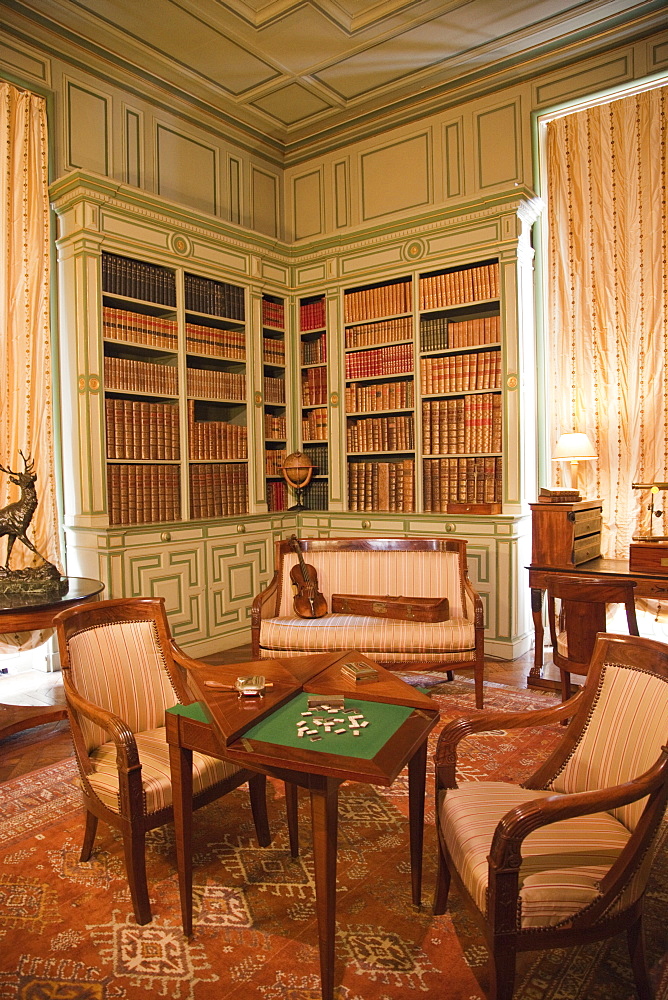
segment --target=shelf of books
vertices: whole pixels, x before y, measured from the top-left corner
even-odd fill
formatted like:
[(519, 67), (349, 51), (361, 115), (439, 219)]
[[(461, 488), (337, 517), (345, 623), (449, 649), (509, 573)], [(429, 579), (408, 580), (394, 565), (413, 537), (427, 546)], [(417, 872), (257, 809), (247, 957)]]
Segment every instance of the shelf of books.
[(348, 483), (348, 509), (354, 511), (413, 511), (415, 507), (415, 398), (412, 281), (409, 277), (393, 281), (347, 290), (344, 295), (346, 440)]
[(302, 502), (307, 510), (327, 510), (329, 504), (328, 408), (326, 308), (325, 295), (301, 298), (299, 306), (300, 356), (300, 380), (302, 451), (311, 459), (314, 467), (312, 480), (304, 492)]
[(262, 341), (265, 465), (267, 507), (270, 512), (286, 510), (288, 505), (287, 485), (282, 476), (282, 468), (286, 455), (287, 431), (285, 365), (285, 307), (283, 298), (265, 293), (262, 298)]
[(243, 287), (186, 272), (184, 276), (186, 366), (189, 512), (191, 519), (219, 518), (248, 512), (248, 456), (245, 307)]
[(182, 511), (180, 485), (180, 443), (178, 362), (178, 326), (176, 310), (176, 274), (168, 268), (105, 252), (101, 259), (103, 297), (102, 303), (104, 365), (107, 490), (109, 522), (113, 525), (180, 519)]
[[(242, 288), (187, 273), (183, 277), (185, 385), (179, 383), (180, 350), (176, 271), (152, 263), (103, 252), (101, 262), (102, 275), (106, 453), (108, 512), (111, 525), (181, 520), (189, 512), (190, 518), (227, 516), (248, 511), (244, 301)], [(187, 498), (183, 493), (182, 470), (188, 468)], [(182, 440), (187, 440), (186, 467), (181, 450)], [(182, 420), (187, 420), (187, 437), (182, 438)]]
[(419, 279), (419, 329), (423, 502), (425, 512), (460, 512), (497, 513), (501, 511), (502, 491), (502, 410), (501, 379), (502, 367), (498, 260), (489, 260), (477, 264), (421, 275)]

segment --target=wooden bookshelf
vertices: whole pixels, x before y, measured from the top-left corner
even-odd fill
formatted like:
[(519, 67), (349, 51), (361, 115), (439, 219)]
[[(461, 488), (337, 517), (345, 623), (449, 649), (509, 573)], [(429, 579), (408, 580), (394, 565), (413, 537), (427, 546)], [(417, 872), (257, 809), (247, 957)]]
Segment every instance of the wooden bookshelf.
[(247, 364), (244, 290), (239, 286), (186, 271), (184, 278), (185, 341), (187, 409), (188, 475), (189, 515), (191, 519), (205, 519), (229, 516), (248, 512), (248, 495)]
[(303, 496), (303, 503), (306, 509), (327, 511), (329, 504), (328, 391), (328, 365), (326, 318), (326, 302), (324, 294), (300, 299), (299, 306), (300, 391), (301, 414), (301, 450), (309, 456), (314, 466), (313, 477)]
[(414, 329), (412, 307), (413, 282), (411, 278), (400, 278), (392, 281), (345, 290), (344, 299), (345, 337), (345, 388), (348, 509), (352, 511), (413, 511), (415, 507), (415, 422)]
[(282, 297), (267, 293), (262, 295), (262, 361), (264, 412), (265, 484), (267, 507), (270, 512), (287, 510), (288, 502), (287, 488), (282, 476), (281, 468), (287, 453), (286, 342), (285, 302)]
[(115, 254), (103, 254), (101, 258), (102, 316), (106, 471), (109, 524), (120, 525), (180, 519), (182, 508), (180, 489), (180, 424), (178, 372), (178, 325), (176, 311), (176, 276), (174, 271), (159, 265)]
[[(498, 260), (494, 259), (432, 272), (347, 290), (344, 295), (346, 444), (348, 477), (348, 506), (350, 510), (414, 510), (418, 502), (414, 496), (417, 448), (421, 455), (421, 509), (428, 513), (497, 513), (501, 510), (503, 453), (502, 412), (502, 366)], [(417, 336), (413, 334), (417, 313)]]
[(498, 260), (493, 260), (420, 275), (418, 284), (423, 508), (425, 512), (474, 513), (496, 513), (500, 512), (503, 489), (502, 366)]
[[(175, 270), (135, 258), (102, 252), (101, 259), (107, 489), (109, 525), (179, 520), (189, 511), (190, 517), (223, 517), (222, 506), (231, 514), (247, 511), (247, 467), (237, 462), (234, 480), (238, 498), (222, 504), (215, 495), (213, 473), (202, 474), (200, 462), (247, 460), (246, 393), (246, 360), (243, 288), (185, 271), (180, 285)], [(182, 461), (185, 457), (189, 469), (187, 499), (182, 494)], [(179, 309), (183, 310), (183, 341), (179, 333)], [(186, 376), (181, 384), (178, 371), (181, 363)], [(187, 441), (187, 455), (182, 454), (182, 442)], [(183, 300), (180, 304), (178, 288), (183, 287)]]

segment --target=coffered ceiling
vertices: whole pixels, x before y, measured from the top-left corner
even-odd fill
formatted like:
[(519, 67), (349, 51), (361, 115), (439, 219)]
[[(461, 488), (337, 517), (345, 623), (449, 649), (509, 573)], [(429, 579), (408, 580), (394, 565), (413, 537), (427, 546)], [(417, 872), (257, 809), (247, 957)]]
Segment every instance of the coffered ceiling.
[(40, 40), (53, 47), (63, 46), (115, 72), (130, 73), (139, 81), (220, 120), (251, 139), (260, 139), (281, 156), (315, 143), (376, 131), (446, 103), (468, 98), (621, 43), (653, 33), (666, 25), (666, 0), (591, 0), (570, 3), (566, 0), (384, 0), (120, 0), (7, 0), (0, 4), (36, 29)]

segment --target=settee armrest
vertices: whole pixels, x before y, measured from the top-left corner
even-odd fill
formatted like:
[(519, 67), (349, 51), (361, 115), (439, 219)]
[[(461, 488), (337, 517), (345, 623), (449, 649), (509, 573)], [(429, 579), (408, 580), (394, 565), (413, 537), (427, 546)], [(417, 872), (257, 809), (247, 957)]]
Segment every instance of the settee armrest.
[(278, 611), (277, 604), (279, 597), (278, 587), (279, 581), (279, 571), (276, 570), (271, 580), (265, 589), (260, 592), (254, 599), (251, 608), (252, 659), (257, 659), (260, 655), (260, 626), (262, 619), (274, 616)]

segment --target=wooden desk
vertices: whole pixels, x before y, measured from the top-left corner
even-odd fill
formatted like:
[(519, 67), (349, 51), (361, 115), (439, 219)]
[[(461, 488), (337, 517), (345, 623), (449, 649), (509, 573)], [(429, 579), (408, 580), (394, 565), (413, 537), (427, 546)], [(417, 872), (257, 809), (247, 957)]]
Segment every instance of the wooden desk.
[[(167, 712), (167, 738), (170, 748), (178, 871), (184, 932), (192, 933), (192, 750), (199, 750), (285, 781), (287, 788), (305, 787), (310, 794), (322, 1000), (333, 1000), (334, 984), (336, 867), (337, 851), (338, 788), (346, 780), (390, 786), (404, 766), (408, 765), (409, 795), (409, 829), (413, 904), (420, 906), (427, 739), (439, 716), (431, 700), (378, 665), (379, 681), (356, 686), (341, 674), (341, 663), (351, 659), (373, 663), (359, 653), (337, 652), (224, 666), (188, 667), (189, 686), (202, 698), (191, 713), (184, 705)], [(370, 719), (369, 742), (365, 751), (364, 728), (359, 737), (331, 733), (316, 744), (294, 736), (305, 705), (307, 692), (324, 696), (342, 694), (353, 708), (363, 704), (365, 717)], [(208, 679), (232, 684), (238, 675), (263, 674), (275, 685), (263, 698), (239, 699), (236, 692), (215, 691), (205, 686)], [(211, 718), (211, 724), (201, 721), (203, 711)]]
[[(0, 634), (16, 632), (45, 630), (52, 628), (55, 615), (73, 605), (96, 599), (104, 588), (104, 584), (100, 581), (88, 578), (68, 577), (68, 590), (61, 595), (50, 597), (0, 593)], [(0, 739), (19, 731), (67, 718), (65, 705), (43, 706), (28, 706), (0, 704)]]
[(558, 574), (567, 574), (571, 576), (582, 576), (584, 581), (588, 576), (608, 576), (612, 579), (633, 579), (636, 583), (635, 596), (656, 599), (668, 599), (668, 575), (655, 575), (630, 571), (628, 560), (607, 559), (599, 557), (575, 566), (562, 567), (533, 564), (528, 567), (531, 592), (531, 606), (535, 635), (534, 664), (530, 671), (527, 682), (528, 687), (559, 689), (561, 683), (542, 678), (544, 633), (543, 620), (543, 596), (549, 577)]

